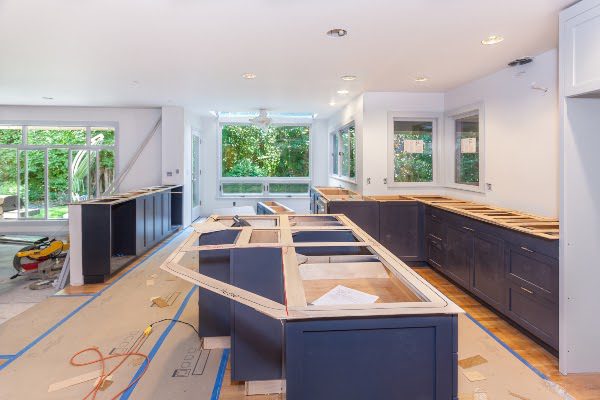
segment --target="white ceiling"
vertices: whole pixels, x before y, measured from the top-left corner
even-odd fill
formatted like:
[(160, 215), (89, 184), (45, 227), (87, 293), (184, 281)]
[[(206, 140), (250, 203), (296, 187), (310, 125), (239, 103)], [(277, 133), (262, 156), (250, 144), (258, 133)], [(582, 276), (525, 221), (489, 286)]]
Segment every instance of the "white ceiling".
[[(154, 106), (170, 104), (184, 106), (196, 112), (253, 110), (263, 107), (279, 112), (315, 112), (325, 116), (363, 91), (444, 91), (502, 68), (513, 58), (537, 54), (557, 46), (558, 12), (574, 0), (51, 0), (0, 0), (0, 104), (114, 106)], [(491, 34), (501, 34), (506, 41), (494, 46), (482, 46), (479, 41)], [(346, 38), (336, 39), (324, 35), (326, 31), (337, 26), (350, 31)], [(356, 82), (344, 82), (339, 77), (345, 74), (358, 75)], [(239, 77), (246, 72), (258, 74), (252, 82)], [(420, 85), (413, 80), (420, 73), (430, 78)], [(343, 88), (351, 92), (345, 96), (338, 95), (336, 91)], [(338, 103), (334, 108), (328, 104), (332, 99)], [(55, 100), (43, 100), (44, 95)]]

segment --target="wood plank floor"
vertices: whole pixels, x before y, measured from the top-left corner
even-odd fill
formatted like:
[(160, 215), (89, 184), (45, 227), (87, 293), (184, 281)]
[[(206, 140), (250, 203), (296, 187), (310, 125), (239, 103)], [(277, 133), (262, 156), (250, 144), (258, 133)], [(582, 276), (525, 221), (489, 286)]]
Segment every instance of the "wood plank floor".
[(558, 358), (549, 352), (543, 347), (516, 328), (473, 297), (469, 295), (443, 276), (431, 268), (419, 267), (416, 271), (451, 300), (457, 304), (533, 366), (542, 372), (553, 382), (561, 386), (572, 396), (577, 400), (600, 400), (600, 374), (571, 374), (567, 376), (561, 375), (558, 369)]

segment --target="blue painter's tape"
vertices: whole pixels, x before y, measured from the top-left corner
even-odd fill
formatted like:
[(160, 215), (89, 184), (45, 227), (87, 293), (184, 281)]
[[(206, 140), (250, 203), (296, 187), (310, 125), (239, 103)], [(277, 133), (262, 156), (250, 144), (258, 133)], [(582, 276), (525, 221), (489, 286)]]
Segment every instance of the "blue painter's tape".
[(540, 377), (545, 380), (550, 380), (546, 375), (532, 365), (510, 347), (473, 317), (467, 313), (465, 313), (468, 318), (472, 321), (490, 336), (494, 339), (514, 356), (535, 373)]
[(15, 355), (8, 355), (0, 354), (0, 359), (10, 359), (15, 357)]
[(58, 295), (54, 294), (56, 295), (51, 295), (50, 297), (54, 298), (58, 298), (75, 297), (93, 297), (96, 295), (94, 294), (66, 294)]
[(5, 368), (25, 353), (59, 327), (84, 308), (103, 293), (127, 275), (142, 265), (152, 257), (155, 254), (173, 241), (182, 234), (186, 230), (181, 230), (167, 241), (153, 251), (148, 255), (137, 265), (126, 272), (106, 287), (97, 293), (93, 295), (87, 300), (50, 328), (24, 347), (5, 363), (0, 366), (0, 371)]
[(220, 363), (217, 375), (211, 396), (211, 400), (218, 400), (219, 398), (225, 372), (229, 354), (230, 350), (228, 349), (224, 349), (223, 352)]
[[(147, 358), (151, 361), (154, 357), (162, 345), (172, 329), (176, 323), (176, 321), (171, 321), (152, 348)], [(190, 290), (173, 318), (174, 320), (178, 320), (188, 303), (195, 290), (199, 287), (195, 286), (190, 289)], [(147, 365), (149, 361), (144, 360), (130, 382), (130, 384), (140, 376)], [(123, 400), (128, 399), (133, 391), (137, 385), (139, 381), (134, 384), (126, 391), (121, 395), (120, 399)]]

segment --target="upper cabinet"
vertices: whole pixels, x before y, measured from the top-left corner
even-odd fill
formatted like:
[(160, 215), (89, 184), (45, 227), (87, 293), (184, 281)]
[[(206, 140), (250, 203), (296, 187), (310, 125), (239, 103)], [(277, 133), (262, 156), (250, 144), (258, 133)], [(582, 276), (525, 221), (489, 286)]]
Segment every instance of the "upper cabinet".
[(577, 96), (598, 96), (600, 92), (600, 0), (584, 0), (561, 12), (560, 18), (560, 62), (563, 86), (563, 94), (568, 97)]

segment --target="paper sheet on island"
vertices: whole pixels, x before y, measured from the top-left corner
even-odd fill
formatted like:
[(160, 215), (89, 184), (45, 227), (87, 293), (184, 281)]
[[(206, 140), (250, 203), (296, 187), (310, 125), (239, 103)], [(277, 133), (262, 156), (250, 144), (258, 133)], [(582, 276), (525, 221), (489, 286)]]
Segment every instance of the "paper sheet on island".
[(376, 302), (379, 297), (340, 285), (339, 285), (311, 303), (314, 305), (339, 305), (362, 304), (371, 304)]

